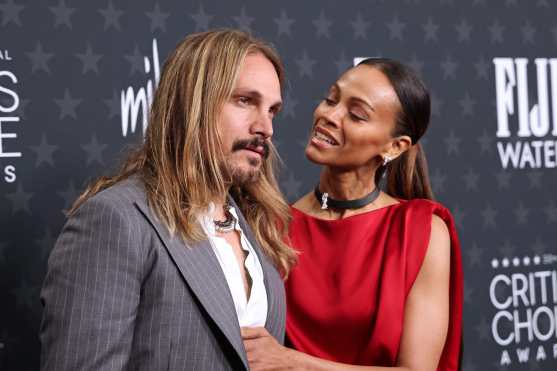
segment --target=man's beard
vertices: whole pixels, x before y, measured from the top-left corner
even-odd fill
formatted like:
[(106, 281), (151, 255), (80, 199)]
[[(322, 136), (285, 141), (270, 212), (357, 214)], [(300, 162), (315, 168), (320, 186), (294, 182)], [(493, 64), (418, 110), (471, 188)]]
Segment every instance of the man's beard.
[[(269, 155), (269, 144), (263, 139), (259, 137), (256, 137), (252, 139), (244, 139), (233, 142), (231, 152), (225, 159), (225, 170), (233, 186), (243, 186), (250, 183), (256, 182), (259, 178), (261, 174), (261, 169)], [(262, 157), (259, 159), (248, 157), (247, 160), (250, 166), (247, 170), (235, 164), (234, 157), (234, 153), (250, 147), (255, 148), (261, 146), (264, 152)]]

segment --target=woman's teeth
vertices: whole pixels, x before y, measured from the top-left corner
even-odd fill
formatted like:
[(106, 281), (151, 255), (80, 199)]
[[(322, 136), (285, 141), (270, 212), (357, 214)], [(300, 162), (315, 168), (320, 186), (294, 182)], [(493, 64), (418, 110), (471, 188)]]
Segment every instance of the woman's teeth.
[(332, 145), (336, 145), (336, 142), (332, 140), (326, 136), (318, 132), (315, 132), (314, 135), (315, 138), (321, 141), (323, 141)]

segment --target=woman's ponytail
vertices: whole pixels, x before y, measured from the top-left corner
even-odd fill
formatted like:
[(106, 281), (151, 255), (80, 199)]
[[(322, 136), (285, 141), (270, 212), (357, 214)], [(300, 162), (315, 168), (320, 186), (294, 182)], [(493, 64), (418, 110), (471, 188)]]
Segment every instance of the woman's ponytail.
[(380, 166), (376, 173), (376, 185), (382, 179), (385, 172), (386, 182), (386, 192), (394, 197), (402, 199), (412, 199), (417, 198), (434, 199), (429, 179), (426, 159), (422, 148), (418, 141), (424, 134), (429, 124), (431, 109), (431, 103), (429, 94), (423, 82), (412, 69), (396, 61), (385, 58), (368, 58), (358, 64), (366, 65), (379, 70), (384, 73), (391, 83), (400, 103), (400, 108), (396, 120), (393, 137), (405, 135), (409, 137), (414, 145), (397, 158), (388, 164)]
[(428, 199), (433, 200), (434, 198), (428, 174), (428, 168), (425, 154), (421, 145), (418, 143), (411, 147), (400, 156), (386, 165), (380, 167), (376, 179), (377, 185), (385, 173), (386, 180), (385, 191), (390, 195), (396, 198), (408, 200), (418, 198)]

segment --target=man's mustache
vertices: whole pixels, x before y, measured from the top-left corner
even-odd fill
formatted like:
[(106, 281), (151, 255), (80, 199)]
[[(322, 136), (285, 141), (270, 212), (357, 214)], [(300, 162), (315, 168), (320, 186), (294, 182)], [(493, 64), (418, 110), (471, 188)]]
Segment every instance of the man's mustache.
[(266, 140), (259, 137), (255, 137), (252, 139), (241, 139), (234, 142), (232, 146), (232, 152), (244, 149), (252, 150), (259, 147), (263, 149), (263, 158), (266, 159), (269, 154), (269, 145)]

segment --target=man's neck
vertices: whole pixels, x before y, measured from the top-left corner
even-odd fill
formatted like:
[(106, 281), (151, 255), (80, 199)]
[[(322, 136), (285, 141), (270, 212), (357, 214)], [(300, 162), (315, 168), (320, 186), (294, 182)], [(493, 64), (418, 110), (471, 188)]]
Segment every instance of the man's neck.
[(227, 199), (226, 195), (223, 197), (219, 197), (219, 198), (212, 201), (213, 205), (214, 205), (214, 209), (212, 213), (211, 218), (214, 220), (222, 220), (226, 219), (225, 214), (224, 207), (226, 203)]

